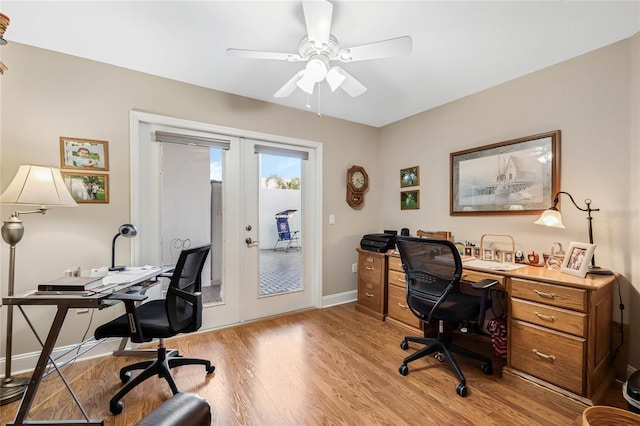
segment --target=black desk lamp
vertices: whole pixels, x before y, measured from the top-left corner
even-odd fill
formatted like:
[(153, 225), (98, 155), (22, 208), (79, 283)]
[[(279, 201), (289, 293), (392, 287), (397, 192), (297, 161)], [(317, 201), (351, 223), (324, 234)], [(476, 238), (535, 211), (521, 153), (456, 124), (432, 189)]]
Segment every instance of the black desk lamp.
[(132, 238), (136, 236), (138, 231), (134, 225), (130, 224), (124, 224), (119, 227), (119, 231), (114, 237), (112, 243), (112, 264), (109, 270), (112, 271), (122, 271), (127, 267), (123, 266), (115, 266), (115, 246), (117, 238), (121, 235), (128, 238)]
[[(560, 194), (566, 194), (570, 199), (575, 207), (581, 211), (587, 212), (589, 243), (593, 245), (592, 215), (590, 213), (601, 210), (591, 208), (591, 199), (585, 199), (586, 208), (582, 208), (578, 206), (573, 197), (568, 192), (560, 191), (555, 196), (552, 207), (544, 211), (538, 220), (534, 222), (536, 224), (559, 228), (565, 228), (559, 211), (557, 207)], [(596, 266), (595, 261), (595, 254), (591, 260), (591, 264), (587, 273), (601, 275), (612, 275), (613, 271)]]

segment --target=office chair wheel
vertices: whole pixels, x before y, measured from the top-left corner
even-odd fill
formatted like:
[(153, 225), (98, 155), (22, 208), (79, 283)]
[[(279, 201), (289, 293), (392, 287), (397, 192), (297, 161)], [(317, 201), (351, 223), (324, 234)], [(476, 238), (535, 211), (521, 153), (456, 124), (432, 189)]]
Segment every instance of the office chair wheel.
[(122, 372), (121, 370), (120, 375), (120, 379), (122, 383), (127, 383), (131, 378), (131, 373), (129, 372)]
[(407, 341), (405, 340), (403, 340), (400, 344), (401, 349), (406, 350), (409, 348), (409, 345)]
[(456, 385), (456, 393), (462, 397), (466, 397), (468, 393), (468, 389), (465, 384), (459, 383), (460, 384)]
[(117, 415), (121, 413), (123, 410), (124, 405), (122, 402), (118, 401), (116, 402), (110, 402), (110, 410), (113, 415)]
[(210, 374), (214, 372), (215, 370), (215, 366), (212, 365), (207, 368), (206, 369), (207, 374)]
[(444, 354), (440, 352), (435, 355), (435, 359), (441, 362), (444, 362), (445, 360), (446, 359)]
[(491, 364), (484, 363), (486, 364), (482, 364), (481, 367), (482, 372), (486, 375), (492, 375), (493, 371), (492, 366)]
[(404, 364), (399, 367), (399, 373), (404, 376), (407, 376), (409, 372), (408, 366)]

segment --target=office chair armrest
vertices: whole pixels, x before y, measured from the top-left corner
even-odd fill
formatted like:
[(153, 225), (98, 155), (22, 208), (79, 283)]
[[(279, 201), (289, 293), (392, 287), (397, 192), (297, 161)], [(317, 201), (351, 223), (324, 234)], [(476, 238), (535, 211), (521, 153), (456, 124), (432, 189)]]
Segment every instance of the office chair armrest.
[(145, 339), (135, 311), (136, 307), (135, 303), (147, 299), (148, 296), (135, 293), (114, 293), (106, 297), (109, 299), (124, 301), (128, 322), (129, 320), (129, 328), (131, 332), (130, 338), (132, 342), (139, 343), (150, 341), (152, 339)]
[(472, 283), (472, 288), (476, 289), (480, 289), (482, 290), (490, 288), (498, 284), (498, 281), (494, 279), (483, 279), (483, 280)]

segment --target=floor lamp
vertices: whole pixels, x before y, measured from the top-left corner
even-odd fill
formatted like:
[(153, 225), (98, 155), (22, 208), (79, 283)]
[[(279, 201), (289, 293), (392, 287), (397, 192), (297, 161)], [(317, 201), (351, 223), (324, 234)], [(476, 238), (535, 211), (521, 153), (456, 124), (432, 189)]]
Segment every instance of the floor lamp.
[[(33, 210), (15, 211), (4, 223), (1, 230), (3, 240), (10, 246), (8, 286), (7, 296), (14, 296), (15, 270), (15, 247), (21, 240), (24, 233), (24, 227), (19, 215), (38, 213), (45, 214), (48, 208), (54, 206), (72, 207), (77, 205), (65, 184), (59, 169), (55, 168), (33, 165), (21, 165), (14, 179), (0, 197), (0, 203), (22, 206), (40, 206)], [(13, 317), (13, 305), (7, 305), (5, 365), (5, 375), (0, 384), (0, 406), (21, 398), (28, 384), (29, 380), (14, 378), (11, 373)]]
[[(556, 194), (553, 202), (553, 206), (543, 212), (539, 219), (534, 222), (535, 224), (559, 228), (566, 228), (562, 222), (561, 214), (557, 207), (560, 195), (563, 194), (567, 195), (570, 199), (575, 207), (580, 211), (587, 212), (588, 230), (589, 243), (593, 244), (592, 212), (599, 211), (600, 209), (591, 208), (592, 201), (588, 199), (585, 200), (586, 207), (584, 208), (578, 206), (573, 197), (567, 192), (561, 191)], [(612, 275), (613, 271), (596, 266), (594, 254), (591, 260), (591, 264), (587, 272), (588, 274), (605, 275)]]

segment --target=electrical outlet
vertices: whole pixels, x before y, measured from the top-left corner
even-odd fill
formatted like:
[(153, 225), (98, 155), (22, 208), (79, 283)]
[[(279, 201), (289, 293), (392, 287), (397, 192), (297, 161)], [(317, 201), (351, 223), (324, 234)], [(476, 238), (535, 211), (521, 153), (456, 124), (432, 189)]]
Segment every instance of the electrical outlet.
[(352, 273), (357, 273), (358, 269), (358, 265), (357, 263), (353, 263), (352, 266)]

